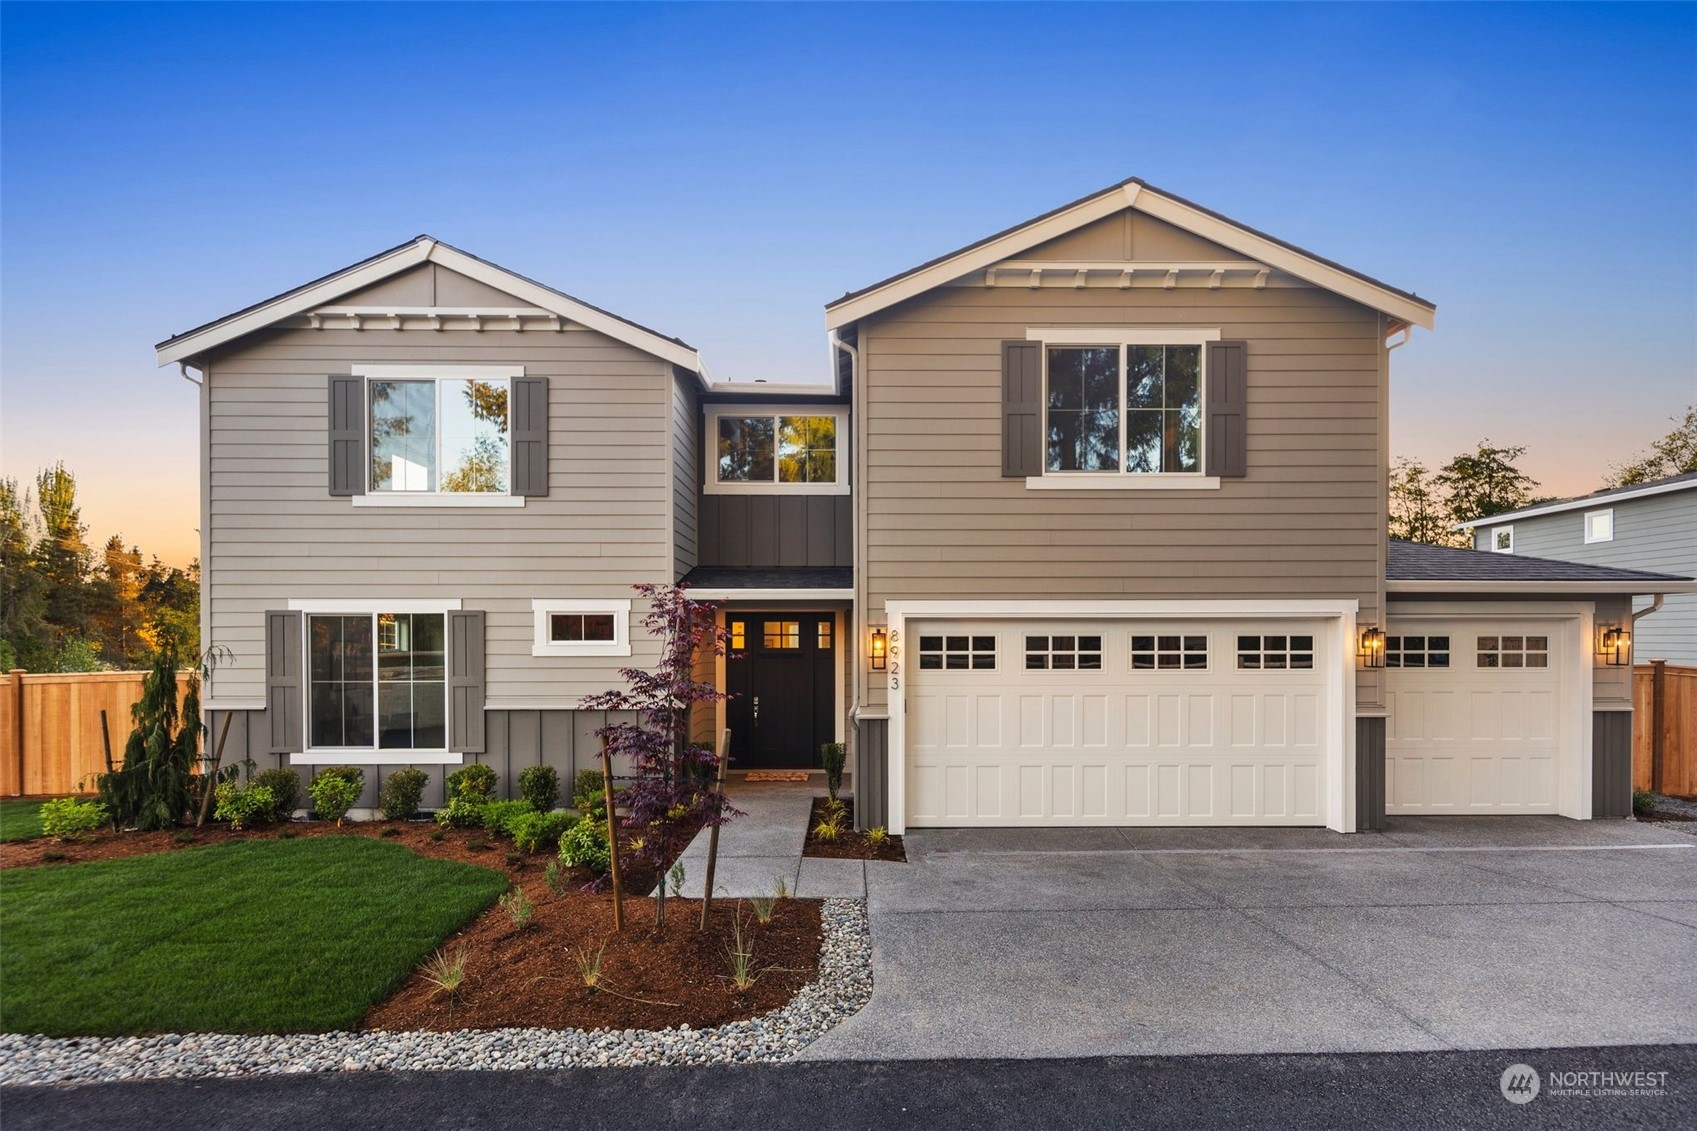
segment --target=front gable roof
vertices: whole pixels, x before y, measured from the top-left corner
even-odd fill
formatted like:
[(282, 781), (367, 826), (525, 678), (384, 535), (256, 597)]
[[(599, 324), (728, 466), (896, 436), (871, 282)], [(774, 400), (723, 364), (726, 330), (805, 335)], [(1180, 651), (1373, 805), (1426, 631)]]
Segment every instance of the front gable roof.
[(294, 316), (304, 314), (425, 263), (433, 263), (517, 297), (546, 312), (604, 334), (706, 378), (704, 366), (696, 350), (680, 339), (669, 337), (422, 234), (407, 243), (186, 332), (170, 337), (156, 346), (158, 365), (190, 361), (238, 338)]
[(1126, 209), (1135, 209), (1300, 279), (1384, 313), (1402, 324), (1434, 328), (1435, 304), (1257, 230), (1137, 179), (1132, 178), (865, 288), (848, 293), (826, 306), (826, 328), (835, 330), (884, 309)]

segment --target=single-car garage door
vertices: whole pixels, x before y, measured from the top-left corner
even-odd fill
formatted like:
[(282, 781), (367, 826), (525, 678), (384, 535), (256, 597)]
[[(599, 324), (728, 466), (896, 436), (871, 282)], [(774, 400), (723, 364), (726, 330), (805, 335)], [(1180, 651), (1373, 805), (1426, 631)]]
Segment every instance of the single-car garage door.
[(907, 626), (906, 820), (911, 826), (1088, 825), (1324, 825), (1324, 784), (1327, 771), (1329, 638), (1323, 621), (980, 621), (910, 621)]
[(1386, 637), (1387, 727), (1386, 808), (1392, 814), (1496, 814), (1557, 812), (1561, 723), (1561, 683), (1567, 644), (1564, 622), (1553, 620), (1465, 618), (1390, 618)]

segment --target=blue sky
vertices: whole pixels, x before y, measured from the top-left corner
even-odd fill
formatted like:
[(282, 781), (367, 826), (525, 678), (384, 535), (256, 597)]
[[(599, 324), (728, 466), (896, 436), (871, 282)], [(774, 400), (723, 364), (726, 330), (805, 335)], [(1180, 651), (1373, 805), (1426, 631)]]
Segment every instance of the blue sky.
[(1436, 462), (1485, 436), (1530, 447), (1526, 465), (1551, 493), (1579, 493), (1667, 428), (1667, 419), (1697, 394), (1697, 5), (940, 6), (12, 4), (0, 14), (0, 470), (20, 478), (60, 457), (80, 473), (87, 521), (177, 562), (194, 554), (197, 467), (194, 390), (152, 362), (153, 342), (425, 232), (697, 345), (718, 377), (824, 378), (823, 302), (1132, 174), (1438, 302), (1438, 328), (1393, 355), (1393, 448)]

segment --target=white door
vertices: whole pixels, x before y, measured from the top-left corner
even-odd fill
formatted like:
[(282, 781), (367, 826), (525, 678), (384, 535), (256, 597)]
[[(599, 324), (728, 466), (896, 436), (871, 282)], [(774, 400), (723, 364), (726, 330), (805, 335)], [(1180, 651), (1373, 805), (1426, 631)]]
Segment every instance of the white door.
[(1322, 825), (1327, 762), (1329, 645), (1325, 621), (1050, 621), (910, 621), (907, 626), (906, 816), (909, 826), (1096, 825)]
[(1391, 814), (1496, 814), (1557, 812), (1561, 733), (1561, 681), (1569, 645), (1562, 621), (1495, 618), (1392, 618), (1388, 621), (1386, 646), (1387, 722), (1386, 810)]

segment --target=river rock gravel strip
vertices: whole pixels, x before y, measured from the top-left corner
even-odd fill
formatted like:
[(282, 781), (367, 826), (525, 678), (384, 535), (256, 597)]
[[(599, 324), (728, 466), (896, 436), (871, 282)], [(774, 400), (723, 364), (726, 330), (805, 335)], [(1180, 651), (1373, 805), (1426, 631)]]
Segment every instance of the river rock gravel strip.
[(488, 1070), (780, 1062), (789, 1059), (831, 1027), (862, 1009), (872, 994), (871, 950), (865, 904), (860, 900), (826, 899), (821, 906), (822, 936), (818, 975), (785, 1006), (754, 1018), (711, 1028), (678, 1027), (661, 1030), (600, 1030), (520, 1028), (442, 1032), (337, 1032), (272, 1036), (184, 1034), (110, 1038), (60, 1038), (0, 1033), (0, 1085), (69, 1084), (156, 1078), (196, 1078), (375, 1070), (457, 1069)]

